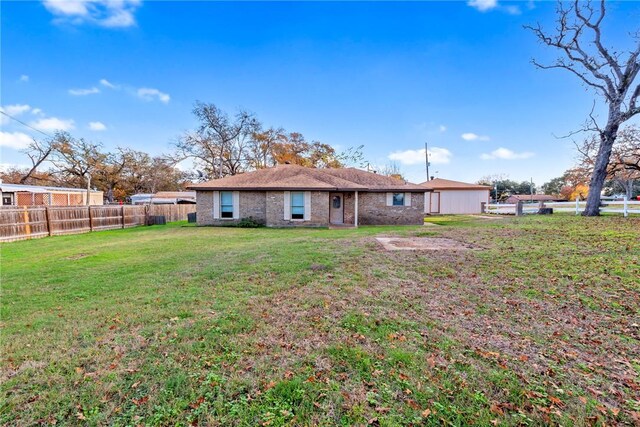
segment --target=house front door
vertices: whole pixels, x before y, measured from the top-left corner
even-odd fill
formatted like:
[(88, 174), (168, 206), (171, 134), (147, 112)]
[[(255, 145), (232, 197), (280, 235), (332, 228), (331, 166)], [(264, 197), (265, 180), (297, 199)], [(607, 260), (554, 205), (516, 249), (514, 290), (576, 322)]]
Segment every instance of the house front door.
[(330, 193), (330, 224), (344, 224), (344, 197), (343, 193)]

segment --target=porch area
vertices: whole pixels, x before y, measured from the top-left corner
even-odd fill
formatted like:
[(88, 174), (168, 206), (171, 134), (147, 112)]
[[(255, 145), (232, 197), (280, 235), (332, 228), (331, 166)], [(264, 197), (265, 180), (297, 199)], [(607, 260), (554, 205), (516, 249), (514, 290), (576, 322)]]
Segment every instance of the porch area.
[(358, 227), (358, 191), (343, 191), (341, 192), (329, 192), (329, 228), (343, 228)]

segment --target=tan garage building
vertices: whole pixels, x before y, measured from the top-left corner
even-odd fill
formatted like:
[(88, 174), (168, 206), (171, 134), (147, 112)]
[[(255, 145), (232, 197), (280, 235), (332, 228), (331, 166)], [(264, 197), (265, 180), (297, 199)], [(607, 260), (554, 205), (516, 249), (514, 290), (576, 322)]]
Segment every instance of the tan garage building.
[(425, 214), (477, 214), (482, 213), (482, 203), (488, 203), (489, 201), (491, 187), (482, 185), (461, 182), (438, 178), (419, 184), (430, 191), (425, 194)]

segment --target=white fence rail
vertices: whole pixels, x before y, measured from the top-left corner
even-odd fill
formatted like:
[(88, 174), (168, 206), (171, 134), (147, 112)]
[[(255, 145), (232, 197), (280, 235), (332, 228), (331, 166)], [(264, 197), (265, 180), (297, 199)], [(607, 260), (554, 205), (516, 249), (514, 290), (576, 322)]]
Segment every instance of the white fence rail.
[[(585, 208), (586, 202), (577, 200), (574, 202), (555, 202), (533, 203), (501, 204), (485, 204), (484, 213), (493, 214), (511, 215), (524, 214), (537, 214), (540, 208), (551, 208), (556, 212), (573, 212), (577, 215), (581, 214)], [(630, 201), (626, 199), (620, 201), (602, 200), (600, 210), (601, 213), (622, 213), (625, 218), (630, 214), (640, 214), (640, 201)], [(517, 208), (520, 204), (520, 209)]]

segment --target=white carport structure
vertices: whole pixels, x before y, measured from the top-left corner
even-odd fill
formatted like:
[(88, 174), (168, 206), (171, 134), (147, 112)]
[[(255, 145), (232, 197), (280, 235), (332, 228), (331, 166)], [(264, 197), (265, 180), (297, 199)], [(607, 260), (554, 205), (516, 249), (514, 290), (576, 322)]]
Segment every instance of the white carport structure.
[(438, 178), (425, 182), (419, 185), (433, 191), (425, 193), (425, 214), (477, 214), (482, 213), (482, 203), (489, 203), (489, 199), (491, 187), (482, 185), (461, 182)]

